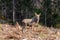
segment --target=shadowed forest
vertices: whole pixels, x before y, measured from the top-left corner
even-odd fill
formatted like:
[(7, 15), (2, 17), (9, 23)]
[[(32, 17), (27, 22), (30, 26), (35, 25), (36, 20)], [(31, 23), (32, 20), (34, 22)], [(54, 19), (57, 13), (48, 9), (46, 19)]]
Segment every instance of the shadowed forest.
[(28, 0), (30, 1), (26, 0), (18, 0), (20, 1), (14, 0), (0, 0), (0, 17), (1, 23), (5, 23), (9, 22), (10, 23), (18, 21), (19, 23), (20, 24), (21, 24), (23, 19), (27, 18), (31, 18), (34, 17), (34, 13), (36, 12), (37, 14), (41, 13), (39, 24), (40, 23), (43, 25), (50, 26), (48, 27), (54, 26), (52, 27), (60, 25), (60, 17), (59, 19), (60, 15), (60, 4), (59, 6), (60, 2), (59, 0)]
[(60, 0), (0, 0), (0, 40), (60, 40)]

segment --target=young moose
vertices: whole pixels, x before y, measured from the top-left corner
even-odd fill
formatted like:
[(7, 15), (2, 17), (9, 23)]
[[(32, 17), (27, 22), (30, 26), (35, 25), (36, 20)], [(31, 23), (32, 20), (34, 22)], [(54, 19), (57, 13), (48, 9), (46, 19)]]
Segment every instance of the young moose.
[(39, 18), (41, 14), (39, 14), (35, 13), (35, 17), (34, 17), (30, 19), (23, 19), (22, 22), (23, 22), (25, 26), (30, 25), (34, 24), (33, 23), (37, 24), (38, 27), (39, 19)]

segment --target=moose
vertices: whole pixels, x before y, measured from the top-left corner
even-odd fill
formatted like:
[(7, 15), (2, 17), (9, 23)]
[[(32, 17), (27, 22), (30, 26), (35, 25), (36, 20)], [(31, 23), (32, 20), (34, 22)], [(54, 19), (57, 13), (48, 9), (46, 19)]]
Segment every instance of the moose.
[(33, 18), (29, 19), (23, 19), (22, 21), (24, 25), (25, 26), (29, 25), (33, 25), (33, 23), (37, 24), (38, 27), (39, 19), (41, 18), (39, 18), (41, 14), (42, 13), (37, 14), (36, 12), (35, 15)]

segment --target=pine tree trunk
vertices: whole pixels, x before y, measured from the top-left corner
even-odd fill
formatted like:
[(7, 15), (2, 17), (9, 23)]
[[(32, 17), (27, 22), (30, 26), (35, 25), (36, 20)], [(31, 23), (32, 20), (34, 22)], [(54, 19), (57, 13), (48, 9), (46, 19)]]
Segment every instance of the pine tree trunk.
[(15, 5), (14, 0), (13, 1), (13, 23), (15, 20), (15, 8), (14, 10), (15, 6), (14, 3)]

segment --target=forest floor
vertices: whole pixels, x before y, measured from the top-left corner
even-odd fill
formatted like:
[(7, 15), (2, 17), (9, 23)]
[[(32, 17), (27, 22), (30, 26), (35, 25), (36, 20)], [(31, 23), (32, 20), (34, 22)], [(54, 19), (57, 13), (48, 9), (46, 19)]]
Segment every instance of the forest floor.
[(15, 25), (4, 24), (0, 24), (0, 40), (60, 40), (60, 29), (54, 28), (50, 27), (52, 28), (41, 26), (43, 25), (38, 25), (38, 27), (32, 26), (34, 27), (31, 27), (27, 26), (23, 31), (22, 33), (22, 28), (18, 23)]

